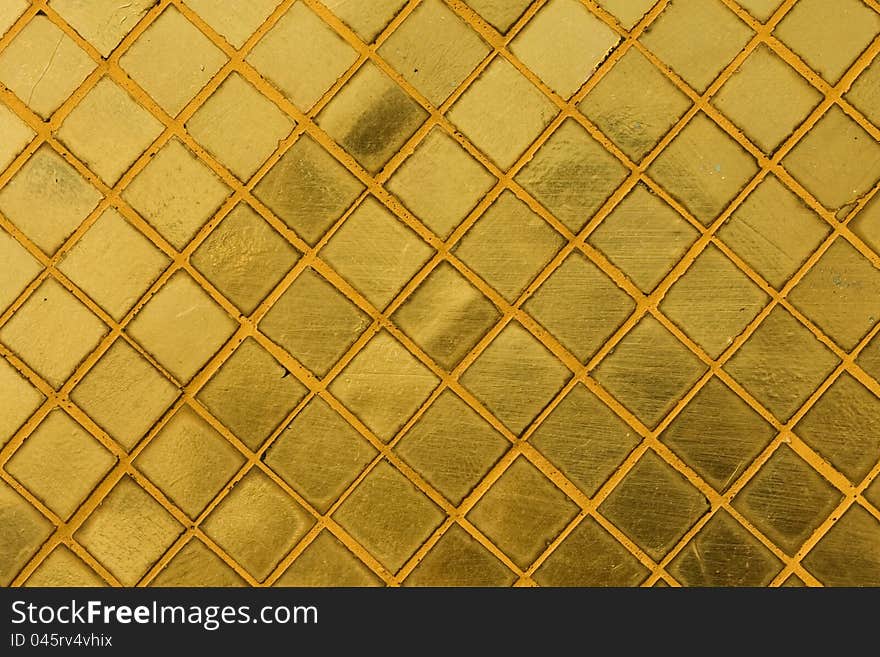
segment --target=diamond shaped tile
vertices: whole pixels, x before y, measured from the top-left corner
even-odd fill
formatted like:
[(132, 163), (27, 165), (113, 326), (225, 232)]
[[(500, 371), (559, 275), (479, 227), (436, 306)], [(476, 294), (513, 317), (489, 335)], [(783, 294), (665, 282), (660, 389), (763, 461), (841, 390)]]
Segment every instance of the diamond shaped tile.
[(299, 253), (271, 226), (265, 221), (247, 204), (240, 203), (220, 223), (192, 255), (191, 262), (210, 282), (245, 314), (250, 315), (265, 297), (280, 281), (299, 258)]
[(321, 398), (316, 397), (304, 408), (280, 434), (266, 453), (264, 461), (293, 488), (320, 511), (325, 512), (351, 484), (375, 456), (377, 452), (364, 438)]
[(149, 584), (152, 587), (238, 587), (246, 585), (245, 581), (229, 566), (199, 540), (194, 538), (178, 551)]
[(502, 316), (493, 304), (452, 266), (444, 261), (430, 274), (393, 315), (393, 321), (433, 359), (447, 370), (452, 370), (498, 320)]
[(124, 476), (78, 529), (74, 536), (81, 544), (125, 586), (134, 586), (182, 532), (184, 528), (152, 497), (129, 476)]
[(406, 3), (406, 0), (373, 0), (366, 5), (362, 0), (324, 0), (323, 4), (349, 26), (367, 43), (371, 43)]
[(331, 534), (325, 530), (320, 533), (275, 582), (273, 586), (296, 587), (356, 587), (379, 586), (382, 582), (372, 571)]
[(9, 586), (16, 575), (53, 531), (53, 525), (26, 500), (4, 481), (0, 481), (0, 533), (0, 586)]
[(632, 540), (655, 561), (661, 560), (702, 515), (709, 511), (709, 503), (702, 493), (652, 451), (647, 451), (599, 507), (599, 511)]
[(644, 14), (656, 4), (657, 0), (597, 0), (597, 4), (615, 17), (625, 29), (630, 30), (640, 21)]
[(460, 381), (500, 420), (516, 434), (520, 434), (560, 390), (571, 375), (570, 371), (542, 344), (535, 339), (520, 323), (514, 322), (508, 324), (465, 372)]
[(281, 0), (252, 0), (232, 3), (221, 0), (186, 0), (186, 4), (190, 6), (208, 25), (222, 36), (235, 48), (239, 49), (273, 12)]
[(822, 98), (822, 94), (808, 84), (806, 80), (762, 43), (734, 73), (713, 98), (712, 103), (739, 127), (764, 151), (769, 153), (775, 150), (807, 116)]
[(116, 0), (93, 0), (85, 4), (80, 0), (50, 0), (49, 4), (66, 21), (105, 58), (112, 52), (119, 43), (139, 22), (149, 9), (155, 5), (155, 0), (133, 0), (122, 5)]
[(796, 307), (814, 322), (839, 345), (847, 350), (853, 349), (862, 338), (880, 319), (880, 270), (845, 240), (839, 239), (834, 242), (790, 293), (789, 298)]
[(689, 466), (719, 492), (726, 490), (768, 444), (776, 433), (773, 427), (719, 379), (713, 377), (696, 394), (659, 437)]
[(465, 0), (465, 2), (487, 22), (502, 33), (506, 33), (509, 29), (520, 17), (533, 0)]
[(370, 322), (369, 318), (312, 269), (306, 269), (298, 276), (284, 293), (275, 303), (260, 323), (261, 331), (281, 346), (304, 365), (322, 378), (342, 356)]
[(185, 127), (192, 136), (235, 175), (242, 180), (248, 180), (269, 156), (277, 149), (280, 141), (289, 135), (295, 123), (277, 107), (237, 73), (232, 73), (187, 122)]
[(379, 54), (390, 64), (419, 92), (435, 106), (441, 105), (449, 96), (489, 53), (490, 47), (451, 10), (439, 0), (427, 0), (415, 8), (379, 49)]
[(17, 20), (29, 6), (28, 0), (9, 0), (0, 6), (0, 36), (3, 36), (8, 30)]
[(738, 4), (745, 9), (755, 18), (762, 22), (766, 22), (779, 6), (783, 0), (739, 0)]
[(81, 426), (62, 410), (55, 410), (48, 415), (16, 451), (4, 468), (41, 501), (64, 520), (69, 518), (103, 477), (116, 462), (116, 458), (99, 443)]
[(628, 170), (583, 128), (572, 119), (567, 119), (541, 147), (532, 159), (517, 176), (516, 180), (573, 232), (578, 232), (627, 176)]
[(18, 172), (0, 191), (0, 210), (41, 249), (51, 256), (97, 205), (102, 195), (93, 187), (68, 163), (47, 145), (40, 147)]
[(795, 554), (803, 543), (830, 514), (841, 498), (841, 494), (789, 447), (782, 445), (734, 499), (733, 505), (739, 511), (763, 533), (789, 554)]
[(57, 389), (62, 385), (80, 363), (97, 345), (108, 329), (93, 313), (53, 278), (47, 278), (0, 330), (0, 340)]
[(569, 255), (522, 307), (552, 333), (555, 337), (581, 361), (587, 361), (605, 341), (625, 320), (635, 308), (635, 302), (594, 264), (582, 255), (577, 253)]
[(500, 168), (509, 169), (557, 113), (557, 108), (534, 85), (503, 58), (496, 58), (480, 75), (450, 109), (447, 116), (462, 132)]
[(0, 312), (5, 311), (42, 269), (40, 263), (20, 244), (8, 233), (4, 230), (0, 230)]
[(25, 123), (10, 109), (0, 102), (0, 132), (3, 136), (3, 142), (0, 146), (0, 173), (4, 170), (32, 139), (35, 135), (34, 131)]
[(65, 253), (58, 266), (61, 272), (86, 293), (115, 319), (119, 321), (132, 307), (170, 262), (169, 258), (155, 247), (139, 230), (130, 224), (115, 210), (108, 208), (79, 240), (71, 250)]
[(827, 112), (783, 160), (783, 166), (812, 194), (826, 207), (834, 211), (840, 209), (844, 213), (880, 179), (880, 145), (860, 126), (847, 116), (835, 104)]
[(440, 381), (388, 333), (383, 331), (377, 334), (330, 384), (329, 390), (372, 431), (382, 440), (388, 442), (394, 436), (422, 404)]
[(515, 300), (548, 263), (564, 243), (563, 237), (512, 193), (506, 189), (454, 248), (454, 254), (509, 301)]
[(880, 59), (875, 58), (873, 62), (863, 71), (852, 85), (845, 98), (864, 114), (875, 126), (880, 124), (880, 80)]
[(247, 61), (276, 86), (301, 110), (307, 112), (357, 59), (357, 53), (304, 3), (296, 2), (260, 41), (247, 57)]
[(228, 59), (210, 40), (172, 6), (156, 19), (120, 59), (120, 65), (170, 116), (176, 116), (208, 82)]
[(592, 497), (631, 451), (639, 441), (638, 435), (616, 415), (597, 397), (582, 384), (577, 384), (551, 412), (530, 438), (530, 443), (552, 462), (560, 471), (586, 495)]
[(468, 519), (522, 569), (526, 569), (546, 548), (578, 513), (579, 509), (563, 492), (552, 483), (533, 465), (523, 457), (519, 457), (480, 499), (467, 515)]
[(97, 587), (106, 586), (104, 580), (100, 577), (73, 552), (62, 543), (50, 553), (24, 583), (25, 587)]
[(659, 183), (704, 225), (712, 223), (758, 170), (755, 160), (705, 115), (701, 113), (695, 116), (649, 167), (649, 175)]
[(177, 139), (171, 139), (124, 190), (122, 196), (142, 216), (177, 250), (182, 250), (197, 232), (219, 208), (222, 202), (230, 193), (229, 188)]
[(126, 332), (156, 358), (162, 366), (182, 382), (187, 382), (202, 368), (207, 361), (232, 334), (239, 325), (217, 305), (188, 274), (181, 271), (174, 274), (137, 314), (127, 327)]
[(96, 64), (83, 50), (44, 15), (37, 14), (0, 54), (0, 82), (44, 119), (48, 119), (95, 68)]
[(641, 42), (698, 92), (702, 93), (745, 45), (753, 35), (753, 31), (719, 0), (675, 0), (650, 26), (640, 38)]
[(856, 362), (861, 367), (871, 376), (880, 382), (880, 339), (876, 335), (861, 352)]
[(397, 454), (455, 505), (459, 505), (488, 471), (508, 449), (510, 444), (490, 425), (451, 391), (445, 390), (405, 435), (395, 448)]
[(34, 388), (5, 358), (0, 358), (0, 398), (4, 399), (4, 412), (0, 419), (0, 449), (6, 443), (40, 405), (44, 399), (43, 395)]
[(198, 394), (198, 398), (215, 416), (250, 448), (255, 451), (302, 399), (307, 392), (306, 388), (252, 338), (247, 338), (232, 354)]
[(875, 508), (880, 509), (880, 477), (875, 476), (874, 480), (872, 482), (863, 493), (864, 496)]
[(517, 577), (496, 557), (458, 525), (452, 525), (404, 581), (404, 586), (462, 587), (495, 587), (510, 586)]
[(365, 477), (334, 514), (333, 518), (384, 566), (393, 572), (397, 572), (441, 522), (444, 516), (441, 510), (396, 469), (386, 461), (382, 461)]
[(593, 373), (594, 378), (627, 408), (649, 427), (655, 427), (705, 371), (706, 366), (653, 317), (649, 316), (640, 321), (600, 363)]
[(845, 587), (875, 587), (880, 586), (880, 521), (858, 505), (853, 505), (807, 555), (801, 563), (826, 586)]
[(790, 190), (773, 175), (768, 175), (734, 212), (718, 231), (718, 235), (747, 263), (776, 288), (780, 288), (814, 251), (831, 229)]
[[(335, 269), (371, 303), (379, 309), (383, 309), (429, 258), (434, 251), (420, 239), (417, 234), (398, 220), (373, 197), (368, 197), (349, 217), (320, 252), (320, 257)], [(380, 269), (375, 266), (377, 262), (383, 263)]]
[(849, 225), (853, 232), (867, 244), (875, 253), (880, 253), (880, 195), (876, 194), (871, 200), (856, 216)]
[[(258, 580), (263, 581), (282, 559), (307, 532), (314, 525), (314, 518), (309, 514), (288, 494), (265, 474), (256, 468), (249, 471), (210, 514), (201, 525), (207, 535)], [(254, 540), (254, 536), (261, 536), (259, 541)]]

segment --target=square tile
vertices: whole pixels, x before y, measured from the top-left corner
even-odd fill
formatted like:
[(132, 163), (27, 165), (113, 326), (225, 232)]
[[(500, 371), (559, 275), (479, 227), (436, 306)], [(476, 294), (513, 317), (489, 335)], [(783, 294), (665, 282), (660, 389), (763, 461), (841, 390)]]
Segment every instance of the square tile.
[(316, 244), (332, 224), (336, 222), (360, 195), (365, 186), (359, 181), (308, 135), (302, 135), (254, 187), (254, 195), (310, 245)]
[(880, 270), (844, 239), (836, 239), (826, 251), (788, 295), (791, 303), (814, 322), (839, 345), (847, 351), (852, 350), (873, 327), (880, 318)]
[(486, 22), (503, 34), (517, 21), (532, 2), (532, 0), (465, 0), (465, 3), (481, 16)]
[(473, 410), (451, 391), (445, 390), (416, 422), (395, 447), (395, 452), (433, 486), (455, 505), (459, 505), (510, 446), (509, 442)]
[(41, 501), (65, 521), (71, 516), (116, 462), (116, 458), (66, 413), (59, 409), (51, 412), (25, 440), (5, 465), (5, 469)]
[(880, 194), (875, 194), (865, 207), (861, 210), (849, 224), (850, 229), (871, 248), (877, 253), (880, 253)]
[(176, 553), (148, 585), (152, 587), (235, 587), (246, 586), (246, 582), (228, 565), (213, 552), (200, 540), (193, 538)]
[(674, 0), (648, 28), (639, 40), (699, 93), (703, 92), (746, 44), (755, 33), (719, 0)]
[(98, 204), (103, 196), (59, 155), (47, 145), (42, 145), (31, 157), (9, 182), (0, 189), (0, 211), (45, 253), (52, 255)]
[(653, 452), (648, 450), (599, 507), (599, 511), (632, 540), (652, 559), (659, 562), (678, 542), (700, 517), (709, 511), (710, 505), (705, 496), (680, 474)]
[(264, 461), (270, 467), (320, 512), (324, 514), (360, 474), (378, 452), (365, 439), (320, 397), (314, 397), (280, 434), (266, 453)]
[(776, 10), (782, 2), (782, 0), (739, 0), (738, 4), (747, 11), (755, 18), (761, 22), (766, 22)]
[(633, 189), (589, 235), (588, 242), (601, 252), (645, 293), (649, 294), (666, 276), (671, 269), (685, 254), (699, 233), (662, 199), (649, 190), (643, 183), (638, 183)]
[(206, 149), (242, 181), (247, 181), (278, 147), (281, 140), (288, 136), (295, 124), (289, 117), (237, 73), (232, 73), (185, 124), (187, 131)]
[(59, 139), (108, 185), (112, 186), (154, 140), (163, 132), (164, 126), (111, 79), (105, 77), (96, 84), (65, 119), (57, 133)]
[(160, 15), (125, 53), (119, 60), (120, 66), (136, 82), (172, 117), (178, 114), (208, 82), (227, 61), (226, 55), (172, 6)]
[(525, 571), (579, 512), (579, 508), (532, 464), (523, 457), (518, 457), (469, 512), (466, 517), (517, 565)]
[(772, 33), (794, 51), (813, 69), (832, 85), (837, 83), (857, 57), (880, 31), (880, 15), (858, 0), (839, 0), (832, 6), (822, 0), (801, 0), (785, 16)]
[(368, 567), (355, 556), (337, 539), (327, 530), (321, 532), (291, 564), (283, 574), (274, 582), (273, 586), (290, 587), (356, 587), (381, 586), (382, 582)]
[(13, 237), (4, 230), (0, 229), (0, 313), (6, 310), (18, 297), (25, 288), (43, 269), (42, 265)]
[(875, 508), (880, 509), (880, 477), (875, 476), (873, 481), (863, 493), (864, 496)]
[(642, 18), (657, 2), (657, 0), (597, 0), (597, 4), (615, 17), (624, 29), (631, 30)]
[[(635, 162), (640, 161), (672, 127), (690, 106), (692, 102), (636, 48), (630, 48), (600, 80), (579, 104), (578, 109)], [(638, 94), (632, 94), (633, 87), (640, 90)]]
[(858, 77), (852, 85), (846, 95), (846, 99), (864, 114), (875, 126), (880, 124), (880, 90), (880, 59), (876, 58)]
[(213, 230), (192, 255), (191, 262), (223, 295), (231, 301), (246, 315), (250, 315), (267, 295), (293, 266), (300, 256), (296, 249), (246, 203), (239, 203)]
[(454, 254), (511, 303), (518, 298), (529, 284), (544, 268), (564, 244), (564, 238), (510, 191), (506, 189), (483, 214), (453, 249)]
[(157, 359), (159, 363), (182, 383), (188, 382), (205, 364), (238, 327), (238, 323), (209, 297), (187, 273), (181, 271), (174, 274), (164, 286), (140, 309), (126, 329), (127, 333)]
[(636, 306), (632, 298), (618, 286), (592, 262), (576, 251), (560, 264), (522, 307), (543, 325), (557, 339), (582, 362), (586, 362), (629, 316)]
[(499, 310), (475, 287), (447, 262), (441, 262), (393, 315), (393, 321), (433, 359), (444, 368), (451, 371), (501, 317)]
[(9, 440), (22, 425), (42, 403), (46, 398), (35, 388), (4, 358), (0, 358), (0, 398), (4, 399), (5, 410), (0, 419), (0, 449)]
[(880, 146), (874, 138), (835, 105), (830, 108), (827, 112), (788, 154), (781, 163), (822, 205), (831, 210), (847, 213), (855, 202), (873, 187), (880, 177)]
[(372, 0), (367, 5), (361, 0), (323, 0), (322, 3), (351, 28), (367, 44), (372, 43), (405, 4), (407, 0)]
[(549, 460), (574, 484), (587, 496), (592, 497), (606, 481), (625, 458), (640, 441), (638, 434), (609, 409), (600, 399), (582, 384), (578, 383), (550, 413), (531, 437), (529, 442)]
[(224, 0), (185, 0), (187, 4), (213, 29), (223, 37), (236, 49), (240, 49), (255, 31), (264, 23), (277, 7), (281, 0), (250, 0), (246, 2), (237, 2), (231, 3)]
[(307, 389), (264, 349), (252, 338), (247, 338), (223, 364), (197, 395), (198, 400), (251, 450), (257, 451), (260, 446), (307, 394)]
[(36, 133), (11, 110), (4, 104), (0, 103), (0, 132), (3, 136), (3, 142), (0, 146), (0, 172), (1, 174), (32, 139)]
[(258, 43), (247, 57), (247, 61), (276, 86), (303, 112), (308, 112), (315, 104), (357, 59), (357, 53), (317, 15), (302, 2), (296, 2)]
[(134, 461), (135, 466), (149, 478), (168, 498), (191, 518), (195, 519), (223, 488), (244, 462), (244, 457), (212, 427), (185, 404), (175, 414), (161, 429)]
[(512, 585), (517, 577), (500, 560), (458, 525), (453, 524), (417, 565), (404, 582), (404, 586), (417, 587), (504, 587)]
[(508, 62), (502, 58), (496, 58), (480, 75), (450, 109), (447, 116), (463, 133), (501, 169), (508, 170), (528, 147), (548, 125), (558, 111), (546, 96)]
[(259, 324), (260, 330), (317, 375), (322, 378), (343, 355), (372, 320), (311, 268), (304, 270), (275, 303)]
[(100, 577), (74, 553), (64, 545), (60, 544), (46, 557), (24, 583), (25, 587), (98, 587), (107, 586), (106, 582)]
[(748, 264), (774, 287), (780, 289), (821, 243), (830, 231), (828, 225), (799, 198), (773, 175), (768, 175), (745, 199), (718, 231), (718, 236), (727, 244)]
[(660, 437), (680, 458), (714, 488), (723, 493), (764, 449), (776, 434), (775, 429), (725, 384), (713, 376), (696, 394), (663, 432)]
[(365, 477), (334, 514), (333, 518), (384, 566), (392, 572), (397, 572), (418, 548), (440, 524), (444, 517), (443, 512), (396, 469), (386, 461), (382, 461)]
[(12, 26), (29, 6), (29, 0), (9, 0), (0, 7), (0, 37), (2, 37)]
[(38, 13), (30, 21), (0, 53), (0, 82), (28, 106), (44, 119), (48, 119), (97, 66), (93, 59), (43, 14)]
[(803, 559), (802, 564), (827, 587), (880, 587), (880, 522), (860, 506), (854, 504)]
[(218, 210), (223, 200), (232, 192), (220, 179), (177, 139), (170, 139), (123, 191), (122, 197), (177, 250), (182, 251), (199, 230)]
[(109, 329), (93, 313), (53, 278), (47, 278), (0, 330), (0, 340), (39, 374), (55, 389), (59, 389), (84, 358), (93, 351)]
[(427, 0), (415, 8), (380, 47), (378, 53), (433, 105), (440, 106), (486, 56), (492, 50), (479, 36), (450, 9), (439, 0)]
[[(314, 518), (278, 485), (258, 469), (254, 468), (240, 480), (223, 500), (202, 523), (202, 527), (208, 536), (259, 581), (263, 581), (284, 557), (314, 525)], [(260, 536), (260, 540), (255, 541), (254, 536)]]
[(0, 546), (0, 586), (8, 587), (15, 577), (54, 530), (54, 526), (26, 500), (4, 481), (0, 481)]
[(371, 340), (330, 384), (329, 391), (335, 396), (373, 432), (384, 442), (389, 442), (422, 404), (439, 382), (438, 378), (405, 349), (399, 342), (383, 330)]
[(552, 0), (543, 7), (515, 37), (510, 46), (512, 52), (547, 85), (566, 100), (578, 90), (621, 39), (618, 35), (577, 0)]
[(580, 230), (628, 175), (629, 171), (582, 127), (572, 119), (568, 119), (553, 133), (516, 177), (517, 181), (575, 234)]
[(591, 375), (629, 410), (650, 428), (656, 427), (665, 416), (705, 372), (706, 366), (661, 324), (651, 316), (646, 316), (619, 342), (612, 352), (602, 360)]
[(124, 37), (136, 26), (151, 7), (155, 6), (155, 0), (133, 0), (121, 6), (117, 0), (90, 0), (87, 4), (80, 0), (50, 0), (49, 5), (87, 41), (95, 47), (104, 58), (108, 57)]
[(127, 451), (131, 450), (145, 435), (178, 396), (178, 389), (123, 339), (117, 339), (70, 393), (71, 400), (84, 411), (105, 431)]
[(371, 62), (367, 62), (354, 74), (317, 117), (317, 123), (362, 166), (371, 174), (377, 174), (416, 131), (428, 116), (427, 112), (395, 82)]
[(64, 254), (58, 265), (58, 269), (116, 320), (120, 321), (172, 261), (152, 244), (138, 229), (130, 224), (115, 210), (111, 208), (106, 210), (77, 242), (72, 249)]
[(417, 234), (397, 219), (372, 196), (367, 198), (349, 217), (320, 252), (320, 257), (337, 271), (371, 303), (379, 310), (384, 309), (418, 270), (426, 263), (433, 253), (433, 249), (421, 240)]
[(811, 86), (806, 80), (765, 45), (761, 43), (713, 97), (712, 103), (766, 153), (772, 153), (802, 122), (823, 97), (821, 93)]
[(134, 586), (171, 545), (185, 529), (151, 496), (126, 474), (85, 521), (75, 533), (74, 538), (78, 541), (125, 586)]
[(754, 476), (733, 501), (733, 506), (760, 531), (787, 553), (793, 556), (805, 541), (831, 513), (842, 497), (834, 487), (786, 445), (782, 445)]
[(650, 165), (647, 173), (702, 223), (707, 226), (713, 222), (747, 183), (759, 171), (755, 160), (736, 142), (704, 114), (698, 113)]
[(536, 339), (518, 322), (510, 322), (465, 372), (460, 381), (502, 422), (516, 434), (521, 434), (541, 411), (562, 388), (572, 373), (542, 344)]

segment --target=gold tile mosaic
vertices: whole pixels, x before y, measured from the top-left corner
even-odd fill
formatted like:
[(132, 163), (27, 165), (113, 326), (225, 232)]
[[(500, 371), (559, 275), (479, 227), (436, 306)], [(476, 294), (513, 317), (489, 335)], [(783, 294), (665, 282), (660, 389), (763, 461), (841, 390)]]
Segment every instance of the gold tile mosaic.
[(98, 0), (7, 0), (0, 3), (0, 585), (23, 586), (880, 586), (880, 4), (875, 0)]

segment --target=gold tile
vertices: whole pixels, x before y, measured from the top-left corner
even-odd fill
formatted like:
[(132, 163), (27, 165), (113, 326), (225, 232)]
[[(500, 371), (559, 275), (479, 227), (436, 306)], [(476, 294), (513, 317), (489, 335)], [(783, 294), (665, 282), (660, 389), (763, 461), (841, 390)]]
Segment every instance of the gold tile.
[(0, 481), (0, 586), (8, 586), (22, 568), (54, 530), (53, 525), (10, 486), (4, 481)]
[(532, 0), (465, 0), (465, 2), (487, 22), (502, 33), (506, 33), (509, 29), (520, 17), (532, 2)]
[(168, 562), (150, 583), (150, 587), (236, 587), (245, 586), (246, 582), (200, 540), (193, 538)]
[(296, 2), (260, 41), (247, 57), (247, 61), (276, 86), (302, 111), (307, 112), (357, 59), (357, 53), (309, 8), (303, 2)]
[(4, 412), (0, 417), (0, 449), (8, 441), (21, 426), (43, 402), (44, 396), (29, 383), (5, 358), (0, 358), (0, 398), (4, 399)]
[(880, 476), (876, 476), (872, 482), (863, 493), (866, 499), (878, 509), (880, 509)]
[(546, 548), (578, 513), (579, 509), (563, 492), (552, 483), (533, 465), (523, 457), (519, 457), (480, 499), (467, 515), (469, 520), (522, 569), (526, 569)]
[(497, 587), (510, 586), (517, 577), (500, 560), (466, 532), (459, 525), (453, 524), (404, 581), (404, 586), (425, 587)]
[(150, 479), (175, 504), (192, 518), (196, 518), (227, 483), (244, 462), (244, 457), (211, 426), (188, 406), (183, 405), (135, 459), (134, 465)]
[(239, 49), (258, 28), (273, 12), (281, 0), (250, 0), (246, 2), (236, 2), (232, 3), (221, 0), (186, 0), (186, 4), (192, 9), (213, 29), (229, 42), (234, 48)]
[(791, 587), (793, 588), (804, 587), (808, 586), (796, 575), (792, 574), (780, 585), (783, 587)]
[(856, 362), (861, 367), (871, 376), (880, 382), (880, 339), (876, 335), (861, 352)]
[(9, 0), (0, 6), (0, 36), (3, 36), (29, 6), (28, 0)]
[(623, 28), (630, 30), (641, 20), (645, 13), (655, 5), (658, 0), (597, 0), (597, 4), (615, 17), (620, 23)]
[(880, 195), (876, 194), (871, 200), (854, 218), (849, 225), (853, 232), (865, 242), (876, 253), (880, 253)]
[(863, 71), (852, 85), (846, 95), (846, 99), (861, 111), (875, 126), (880, 124), (880, 80), (880, 59), (875, 58), (871, 65)]
[(371, 43), (406, 3), (406, 0), (372, 0), (367, 5), (361, 0), (324, 0), (321, 2), (350, 27), (367, 43)]
[(5, 311), (42, 269), (39, 262), (5, 230), (0, 230), (0, 312)]
[(49, 5), (105, 58), (114, 50), (119, 43), (139, 22), (149, 9), (155, 5), (154, 0), (132, 0), (121, 6), (117, 0), (93, 0), (85, 4), (81, 0), (50, 0)]
[(59, 409), (49, 414), (29, 436), (6, 464), (5, 469), (33, 494), (64, 520), (69, 518), (116, 462), (116, 458), (101, 445), (67, 414)]
[(0, 330), (0, 340), (44, 378), (55, 389), (59, 389), (80, 363), (97, 345), (108, 329), (93, 313), (53, 278), (47, 278), (32, 294), (25, 303)]
[(454, 504), (458, 506), (510, 446), (509, 442), (451, 391), (445, 390), (404, 436), (395, 448), (395, 452), (430, 484)]
[(398, 571), (401, 567), (438, 526), (444, 517), (440, 509), (395, 468), (386, 461), (382, 461), (365, 477), (334, 514), (333, 518), (384, 566), (393, 572)]
[(380, 439), (388, 443), (422, 404), (439, 382), (438, 378), (406, 350), (399, 342), (383, 330), (375, 336), (331, 383), (328, 389)]
[(503, 423), (516, 434), (523, 432), (571, 376), (571, 372), (541, 343), (517, 322), (510, 322), (465, 372), (460, 381)]
[(381, 585), (381, 580), (331, 534), (325, 530), (313, 541), (276, 581), (274, 586), (289, 587), (364, 587)]
[(880, 586), (880, 521), (856, 504), (847, 511), (803, 560), (803, 565), (826, 586), (873, 586)]
[(3, 141), (0, 145), (0, 173), (4, 170), (32, 139), (35, 135), (34, 131), (4, 104), (0, 103), (0, 132), (3, 136)]
[(762, 22), (766, 22), (777, 9), (783, 0), (739, 0), (738, 4), (752, 15), (753, 17)]
[(27, 587), (101, 587), (107, 585), (96, 573), (68, 548), (62, 544), (57, 547), (43, 560), (39, 566), (23, 584)]

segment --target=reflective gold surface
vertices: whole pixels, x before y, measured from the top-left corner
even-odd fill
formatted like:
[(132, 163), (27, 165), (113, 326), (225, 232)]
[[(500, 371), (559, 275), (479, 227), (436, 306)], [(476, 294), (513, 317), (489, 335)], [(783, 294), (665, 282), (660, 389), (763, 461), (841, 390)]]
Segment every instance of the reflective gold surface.
[(880, 4), (875, 0), (122, 0), (6, 0), (0, 8), (0, 586), (73, 586), (880, 586)]

